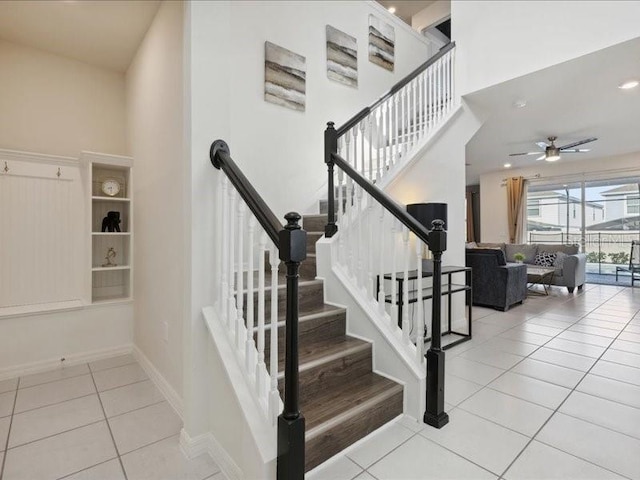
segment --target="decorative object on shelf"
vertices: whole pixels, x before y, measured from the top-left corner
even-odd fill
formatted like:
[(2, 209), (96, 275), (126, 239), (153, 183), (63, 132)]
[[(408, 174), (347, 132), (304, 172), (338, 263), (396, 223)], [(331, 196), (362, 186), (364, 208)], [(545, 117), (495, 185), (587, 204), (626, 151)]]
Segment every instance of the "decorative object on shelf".
[(102, 232), (122, 232), (119, 225), (121, 221), (120, 218), (120, 212), (116, 211), (109, 211), (106, 217), (103, 218), (102, 223)]
[(105, 259), (107, 262), (102, 264), (102, 267), (116, 267), (117, 265), (116, 263), (111, 261), (117, 256), (117, 253), (113, 247), (109, 247)]
[(9, 171), (9, 168), (7, 163), (5, 160), (4, 165), (4, 169), (2, 170), (6, 173), (10, 172)]
[(523, 253), (519, 252), (514, 254), (514, 258), (517, 264), (518, 263), (523, 263), (525, 256)]
[(305, 111), (306, 93), (306, 61), (305, 57), (267, 41), (265, 45), (265, 101), (300, 111)]
[(327, 24), (326, 29), (327, 55), (327, 74), (328, 78), (349, 86), (357, 87), (358, 83), (357, 60), (357, 39)]
[(111, 197), (117, 196), (121, 189), (120, 182), (114, 178), (108, 178), (103, 181), (101, 185), (101, 189), (104, 194)]
[(395, 47), (395, 32), (392, 26), (382, 21), (373, 15), (369, 15), (369, 60), (373, 63), (382, 67), (390, 71), (394, 71), (394, 63), (395, 59), (394, 55)]

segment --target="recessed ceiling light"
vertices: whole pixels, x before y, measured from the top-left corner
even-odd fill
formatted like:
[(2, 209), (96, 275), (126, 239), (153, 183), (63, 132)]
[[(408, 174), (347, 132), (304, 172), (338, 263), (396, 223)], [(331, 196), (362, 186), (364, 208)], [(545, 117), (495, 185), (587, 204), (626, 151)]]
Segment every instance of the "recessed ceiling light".
[(506, 168), (510, 168), (512, 165), (509, 163), (505, 163), (504, 166)]
[(527, 104), (526, 100), (522, 99), (519, 99), (513, 102), (513, 107), (516, 108), (524, 108)]
[(617, 87), (620, 89), (631, 89), (637, 87), (640, 83), (640, 81), (636, 80), (630, 80), (624, 82)]
[(391, 14), (395, 14), (396, 10), (397, 9), (393, 6), (392, 6), (388, 8), (388, 10)]

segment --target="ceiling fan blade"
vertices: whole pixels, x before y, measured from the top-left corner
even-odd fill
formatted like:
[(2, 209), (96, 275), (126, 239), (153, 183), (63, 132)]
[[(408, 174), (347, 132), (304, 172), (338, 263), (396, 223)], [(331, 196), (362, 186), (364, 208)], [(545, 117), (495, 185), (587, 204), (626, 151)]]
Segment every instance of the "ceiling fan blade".
[(540, 148), (544, 150), (548, 145), (544, 142), (536, 142), (536, 145), (540, 147)]
[(535, 160), (538, 161), (546, 159), (546, 153), (544, 154)]
[(579, 141), (575, 142), (559, 147), (557, 147), (561, 150), (572, 148), (580, 145), (592, 142), (597, 140), (596, 136)]
[(533, 155), (538, 155), (542, 152), (525, 152), (521, 153), (514, 153), (508, 155), (510, 156), (516, 156)]
[(560, 151), (563, 153), (585, 153), (590, 151), (590, 149), (572, 149), (564, 150), (564, 149)]

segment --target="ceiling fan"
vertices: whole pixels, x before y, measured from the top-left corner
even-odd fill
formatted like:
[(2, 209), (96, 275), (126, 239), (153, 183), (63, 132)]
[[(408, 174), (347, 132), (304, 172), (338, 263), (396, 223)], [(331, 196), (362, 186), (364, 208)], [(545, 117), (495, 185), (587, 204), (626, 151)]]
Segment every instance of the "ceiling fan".
[(575, 147), (598, 140), (594, 137), (585, 139), (562, 146), (558, 147), (554, 143), (557, 139), (556, 135), (548, 137), (549, 144), (542, 142), (535, 142), (543, 151), (532, 152), (514, 153), (508, 156), (536, 155), (543, 154), (535, 160), (545, 160), (551, 162), (559, 160), (561, 153), (585, 153), (590, 151), (590, 149), (577, 149)]

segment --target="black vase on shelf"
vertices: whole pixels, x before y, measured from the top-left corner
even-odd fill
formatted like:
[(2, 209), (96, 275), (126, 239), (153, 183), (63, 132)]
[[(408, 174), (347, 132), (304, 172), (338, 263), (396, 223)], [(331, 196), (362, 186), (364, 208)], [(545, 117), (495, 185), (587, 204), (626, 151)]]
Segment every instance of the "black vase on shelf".
[(120, 225), (121, 220), (120, 219), (120, 212), (114, 211), (109, 211), (106, 217), (103, 218), (102, 223), (102, 227), (101, 232), (121, 232)]

